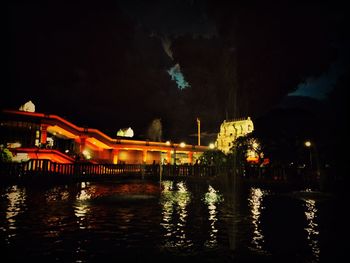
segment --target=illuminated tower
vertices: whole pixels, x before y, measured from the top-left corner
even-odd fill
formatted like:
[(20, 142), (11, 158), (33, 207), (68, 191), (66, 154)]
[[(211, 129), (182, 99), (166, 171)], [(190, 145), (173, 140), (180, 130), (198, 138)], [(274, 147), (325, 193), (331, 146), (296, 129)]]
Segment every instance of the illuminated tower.
[(253, 132), (254, 128), (252, 120), (251, 120), (249, 116), (248, 118), (243, 118), (231, 120), (224, 120), (220, 127), (220, 131), (217, 138), (216, 142), (217, 148), (226, 154), (228, 153), (233, 145), (233, 143), (238, 137), (243, 136), (247, 134)]

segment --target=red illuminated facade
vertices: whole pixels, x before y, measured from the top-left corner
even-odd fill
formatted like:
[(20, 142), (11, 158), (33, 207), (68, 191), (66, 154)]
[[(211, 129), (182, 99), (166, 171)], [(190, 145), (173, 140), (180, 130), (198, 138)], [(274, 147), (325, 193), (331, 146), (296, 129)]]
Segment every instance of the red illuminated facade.
[(204, 151), (208, 150), (207, 146), (187, 145), (181, 145), (176, 143), (147, 141), (127, 139), (112, 138), (97, 129), (80, 127), (56, 115), (40, 113), (11, 110), (3, 110), (1, 114), (0, 133), (1, 131), (0, 143), (8, 147), (14, 155), (14, 160), (18, 161), (32, 159), (48, 159), (55, 162), (62, 163), (72, 163), (78, 161), (88, 161), (94, 163), (116, 163), (139, 164), (143, 163), (150, 164), (154, 162), (158, 163), (162, 162), (173, 163), (175, 159), (177, 163), (188, 164), (193, 164), (196, 160)]

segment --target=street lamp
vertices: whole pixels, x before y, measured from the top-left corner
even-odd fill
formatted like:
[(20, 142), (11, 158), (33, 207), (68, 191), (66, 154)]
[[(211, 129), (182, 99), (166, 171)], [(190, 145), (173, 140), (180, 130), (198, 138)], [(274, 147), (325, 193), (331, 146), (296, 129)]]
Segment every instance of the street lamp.
[(306, 141), (305, 144), (306, 147), (311, 147), (311, 142), (310, 141)]
[(305, 143), (304, 143), (307, 148), (309, 148), (309, 152), (310, 164), (310, 170), (311, 170), (313, 165), (312, 164), (312, 153), (311, 148), (312, 144), (311, 141), (305, 141)]

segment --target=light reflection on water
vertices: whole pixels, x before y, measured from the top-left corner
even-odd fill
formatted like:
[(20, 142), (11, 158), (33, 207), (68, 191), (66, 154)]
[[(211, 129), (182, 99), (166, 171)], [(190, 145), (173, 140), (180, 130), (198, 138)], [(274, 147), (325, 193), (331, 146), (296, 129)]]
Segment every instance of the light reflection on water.
[(7, 228), (9, 229), (7, 238), (8, 237), (9, 238), (16, 236), (16, 232), (15, 231), (17, 228), (16, 219), (19, 214), (25, 211), (26, 207), (25, 206), (26, 194), (25, 189), (17, 187), (18, 186), (12, 186), (7, 189), (7, 191), (6, 196), (8, 201), (8, 205), (6, 210), (6, 214)]
[(316, 201), (311, 199), (305, 199), (305, 214), (307, 221), (307, 226), (305, 229), (307, 233), (307, 237), (308, 243), (312, 251), (313, 257), (318, 261), (320, 253), (319, 241), (319, 228), (317, 222), (316, 224), (317, 215), (318, 211), (316, 205)]
[(257, 249), (262, 249), (262, 246), (264, 242), (264, 236), (260, 226), (261, 222), (260, 220), (261, 212), (264, 207), (262, 206), (262, 202), (264, 197), (267, 193), (268, 192), (259, 188), (252, 187), (250, 190), (250, 194), (248, 199), (251, 210), (252, 223), (254, 230), (253, 228), (252, 245)]
[(216, 221), (218, 220), (217, 216), (218, 210), (217, 212), (217, 207), (216, 205), (222, 202), (223, 198), (221, 194), (210, 185), (208, 187), (208, 191), (204, 196), (204, 202), (207, 204), (209, 212), (209, 217), (208, 219), (210, 223), (209, 239), (205, 242), (205, 246), (210, 247), (216, 247), (217, 245), (217, 234), (218, 230), (216, 227)]
[(187, 218), (188, 214), (187, 207), (191, 200), (191, 195), (187, 189), (186, 185), (182, 181), (177, 183), (170, 181), (163, 181), (162, 184), (163, 190), (161, 196), (160, 202), (162, 206), (162, 212), (163, 218), (161, 224), (165, 230), (164, 237), (164, 247), (190, 247), (194, 245), (191, 239), (186, 237), (186, 228)]
[(77, 218), (77, 222), (79, 226), (80, 229), (85, 229), (87, 226), (85, 221), (86, 216), (90, 210), (90, 206), (88, 202), (85, 202), (91, 198), (91, 193), (86, 189), (89, 185), (89, 183), (82, 182), (81, 185), (81, 189), (78, 193), (76, 197), (76, 200), (74, 208), (75, 215)]
[[(310, 198), (298, 199), (281, 199), (277, 193), (257, 187), (250, 187), (240, 192), (241, 198), (224, 199), (219, 187), (215, 184), (203, 183), (202, 185), (181, 181), (162, 181), (160, 188), (158, 183), (147, 182), (129, 183), (89, 183), (85, 182), (75, 185), (65, 185), (34, 189), (27, 187), (14, 186), (1, 188), (0, 211), (0, 244), (6, 244), (15, 251), (20, 250), (23, 244), (27, 245), (26, 249), (35, 251), (40, 254), (61, 253), (64, 249), (75, 255), (74, 262), (86, 262), (88, 257), (95, 253), (94, 248), (98, 247), (96, 253), (113, 253), (117, 249), (150, 247), (164, 249), (171, 248), (200, 249), (215, 249), (228, 246), (230, 238), (234, 234), (238, 249), (243, 242), (249, 243), (256, 250), (269, 249), (265, 244), (267, 233), (270, 238), (267, 242), (278, 242), (271, 239), (276, 233), (268, 233), (271, 228), (261, 227), (270, 223), (262, 215), (262, 211), (270, 210), (274, 216), (281, 211), (271, 211), (279, 206), (272, 206), (277, 200), (280, 205), (282, 200), (289, 200), (282, 205), (298, 206), (301, 210), (292, 210), (297, 212), (296, 219), (302, 217), (305, 224), (295, 225), (304, 232), (305, 250), (311, 251), (313, 261), (320, 262), (321, 254), (320, 234), (320, 208), (318, 201)], [(236, 207), (230, 215), (225, 208), (232, 206)], [(287, 229), (290, 225), (281, 223), (279, 230)], [(66, 259), (62, 255), (57, 257), (63, 261)], [(31, 238), (34, 234), (36, 238), (33, 244)], [(247, 224), (248, 219), (249, 228), (242, 224)], [(290, 222), (294, 222), (292, 217)]]

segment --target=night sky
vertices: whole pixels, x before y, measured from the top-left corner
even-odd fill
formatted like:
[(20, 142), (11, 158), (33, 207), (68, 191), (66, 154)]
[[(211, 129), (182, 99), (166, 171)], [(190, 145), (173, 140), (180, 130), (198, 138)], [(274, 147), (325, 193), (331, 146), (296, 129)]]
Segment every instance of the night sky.
[(200, 117), (203, 135), (217, 133), (224, 118), (245, 117), (258, 118), (283, 101), (287, 95), (308, 96), (325, 102), (334, 88), (347, 72), (349, 53), (347, 49), (349, 42), (346, 8), (333, 2), (319, 4), (315, 2), (299, 4), (287, 1), (277, 4), (241, 5), (231, 1), (174, 0), (124, 1), (103, 2), (74, 1), (75, 4), (49, 0), (46, 4), (20, 3), (12, 0), (7, 5), (7, 64), (8, 73), (0, 101), (2, 108), (16, 109), (28, 100), (32, 100), (36, 107), (36, 111), (60, 115), (79, 125), (97, 128), (114, 137), (120, 128), (133, 127), (137, 138), (144, 138), (148, 125), (156, 118), (161, 118), (164, 138), (196, 142), (195, 134), (197, 128), (196, 117)]

